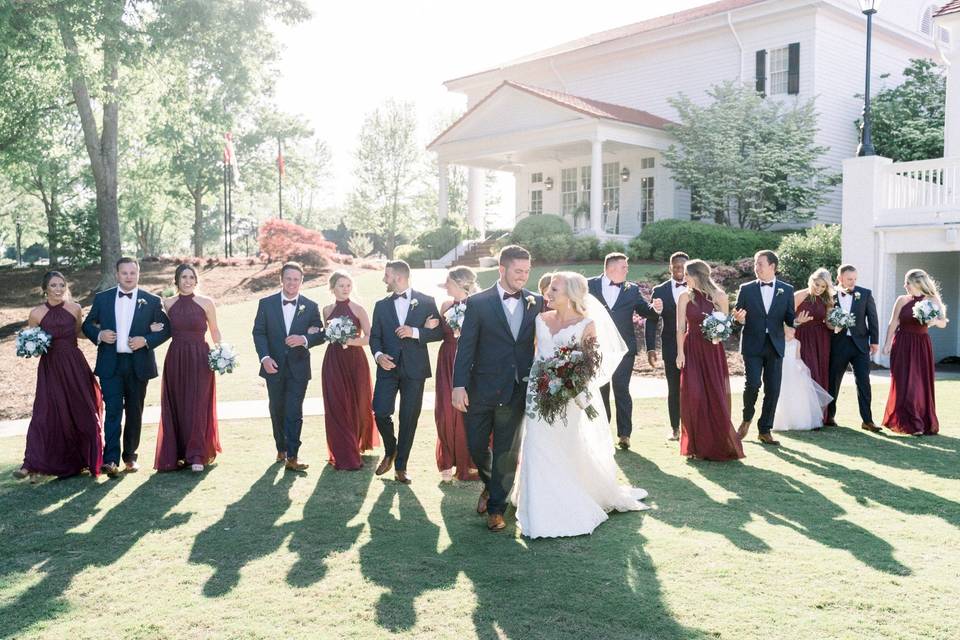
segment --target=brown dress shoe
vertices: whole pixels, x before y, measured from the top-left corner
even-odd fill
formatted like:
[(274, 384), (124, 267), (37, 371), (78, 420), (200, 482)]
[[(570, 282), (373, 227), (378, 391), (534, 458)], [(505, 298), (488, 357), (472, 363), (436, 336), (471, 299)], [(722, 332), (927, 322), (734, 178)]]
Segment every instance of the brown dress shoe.
[(758, 440), (763, 444), (773, 446), (779, 446), (780, 442), (776, 440), (768, 433), (762, 433), (758, 435)]
[(376, 475), (379, 476), (384, 474), (388, 472), (392, 467), (397, 456), (397, 452), (393, 452), (395, 453), (389, 455), (385, 455), (379, 464), (375, 472)]
[(864, 422), (861, 426), (862, 429), (873, 433), (879, 433), (883, 430), (877, 426), (871, 422), (870, 423)]
[(626, 436), (621, 436), (623, 437), (619, 437), (618, 445), (620, 449), (625, 450), (630, 450), (630, 438)]
[(749, 431), (750, 426), (751, 422), (743, 421), (737, 431), (739, 437), (742, 441), (746, 437)]
[(303, 472), (308, 469), (309, 465), (304, 463), (299, 462), (297, 458), (291, 457), (286, 459), (285, 465), (285, 469), (298, 472)]
[(476, 509), (478, 514), (484, 514), (487, 510), (487, 506), (489, 498), (489, 493), (485, 488), (481, 493), (479, 497)]
[(411, 479), (407, 476), (405, 471), (396, 470), (395, 475), (395, 480), (400, 483), (407, 485), (411, 484)]
[(284, 452), (278, 452), (276, 458), (276, 462), (279, 463), (284, 463), (286, 460), (286, 453)]
[(490, 514), (488, 517), (487, 526), (488, 530), (492, 532), (497, 532), (502, 530), (506, 528), (506, 524), (502, 515), (500, 514)]

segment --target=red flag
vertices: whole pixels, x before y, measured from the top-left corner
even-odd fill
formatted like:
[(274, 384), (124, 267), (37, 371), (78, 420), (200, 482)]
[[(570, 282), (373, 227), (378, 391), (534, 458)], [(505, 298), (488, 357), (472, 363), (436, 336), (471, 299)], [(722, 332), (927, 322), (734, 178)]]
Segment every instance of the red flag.
[(231, 131), (224, 134), (225, 139), (224, 154), (224, 163), (231, 166), (233, 169), (233, 178), (235, 182), (239, 182), (239, 169), (233, 143)]
[(282, 152), (279, 152), (277, 158), (277, 164), (280, 176), (283, 177), (285, 174), (285, 162), (283, 157)]

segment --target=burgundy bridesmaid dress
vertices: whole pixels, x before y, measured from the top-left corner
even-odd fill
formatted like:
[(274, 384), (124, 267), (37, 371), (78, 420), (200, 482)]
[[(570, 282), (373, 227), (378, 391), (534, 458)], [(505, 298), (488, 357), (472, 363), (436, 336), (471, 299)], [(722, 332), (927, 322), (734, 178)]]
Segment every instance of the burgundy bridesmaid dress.
[(810, 320), (796, 328), (796, 338), (800, 343), (801, 358), (810, 370), (813, 380), (825, 390), (829, 390), (829, 368), (830, 346), (833, 332), (826, 324), (827, 307), (823, 301), (812, 296), (808, 296), (797, 309), (797, 313), (805, 312), (812, 316)]
[(935, 382), (933, 351), (927, 327), (913, 317), (913, 308), (916, 303), (923, 300), (924, 296), (917, 296), (902, 307), (899, 316), (899, 325), (892, 343), (890, 361), (891, 384), (882, 424), (897, 433), (934, 435), (938, 433), (939, 427), (935, 404)]
[(701, 332), (701, 325), (706, 315), (715, 311), (714, 307), (702, 292), (695, 290), (695, 298), (688, 303), (686, 310), (687, 329), (684, 344), (685, 364), (681, 372), (681, 432), (680, 447), (682, 455), (704, 459), (722, 461), (739, 459), (744, 457), (741, 441), (732, 424), (729, 374), (723, 344), (715, 344), (704, 338)]
[(60, 304), (53, 307), (47, 302), (47, 311), (39, 326), (53, 338), (50, 348), (40, 359), (37, 374), (37, 384), (32, 416), (28, 427), (23, 467), (34, 473), (64, 477), (75, 475), (86, 469), (95, 477), (101, 472), (103, 446), (102, 425), (102, 397), (98, 383), (77, 343), (76, 318)]
[(452, 404), (453, 372), (457, 346), (457, 337), (444, 319), (441, 323), (443, 334), (443, 340), (439, 350), (435, 382), (435, 417), (438, 437), (436, 448), (437, 467), (441, 472), (456, 467), (456, 477), (460, 480), (479, 480), (478, 472), (470, 455), (463, 419), (463, 414), (455, 409)]
[[(323, 359), (321, 377), (324, 408), (325, 429), (329, 454), (329, 463), (339, 470), (356, 470), (363, 467), (362, 453), (379, 445), (379, 435), (375, 427), (372, 405), (372, 388), (370, 368), (364, 348), (351, 346), (346, 348), (338, 344), (328, 343)], [(337, 301), (326, 320), (345, 316), (350, 318), (359, 329), (361, 322), (353, 312), (348, 301)]]
[(190, 294), (179, 296), (168, 312), (172, 339), (164, 362), (161, 386), (161, 415), (158, 433), (154, 468), (160, 471), (168, 471), (194, 464), (208, 465), (221, 450), (218, 433), (216, 409), (216, 374), (209, 367), (209, 348), (205, 340), (207, 325), (206, 313)]

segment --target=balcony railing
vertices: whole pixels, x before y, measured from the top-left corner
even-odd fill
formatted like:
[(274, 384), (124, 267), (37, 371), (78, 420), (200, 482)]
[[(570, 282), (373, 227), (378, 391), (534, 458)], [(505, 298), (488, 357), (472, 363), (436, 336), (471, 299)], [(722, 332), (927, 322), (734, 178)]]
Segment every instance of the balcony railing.
[(933, 213), (937, 214), (952, 210), (960, 213), (960, 158), (941, 158), (935, 159), (891, 164), (885, 167), (883, 179), (885, 187), (881, 193), (880, 208), (881, 212), (892, 214), (907, 212), (916, 213)]

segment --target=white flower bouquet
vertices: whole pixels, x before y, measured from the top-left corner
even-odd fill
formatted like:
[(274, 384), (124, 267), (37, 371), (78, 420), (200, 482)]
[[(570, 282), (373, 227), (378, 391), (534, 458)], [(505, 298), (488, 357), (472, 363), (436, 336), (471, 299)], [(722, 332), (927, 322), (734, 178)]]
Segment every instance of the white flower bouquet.
[(329, 342), (339, 344), (345, 349), (348, 347), (347, 342), (351, 339), (355, 338), (359, 336), (359, 331), (356, 325), (350, 317), (346, 316), (340, 316), (329, 320), (326, 327), (325, 333)]
[(854, 327), (856, 323), (856, 319), (853, 313), (845, 312), (838, 304), (830, 312), (827, 316), (826, 321), (829, 325), (833, 327), (836, 334), (847, 329)]
[(208, 361), (210, 369), (218, 374), (231, 373), (238, 365), (238, 357), (232, 345), (225, 343), (216, 344), (209, 352)]
[(16, 357), (27, 358), (38, 357), (46, 353), (50, 347), (53, 339), (51, 335), (44, 331), (39, 327), (28, 327), (16, 333)]
[(929, 299), (925, 299), (915, 304), (912, 311), (914, 318), (924, 325), (928, 325), (943, 316), (943, 312), (940, 306), (934, 301)]
[(462, 328), (465, 316), (466, 302), (454, 303), (445, 313), (444, 316), (447, 323), (456, 334), (458, 334)]
[(726, 340), (732, 335), (734, 320), (732, 316), (719, 311), (715, 311), (705, 317), (702, 323), (701, 328), (703, 336), (714, 344), (718, 344)]

